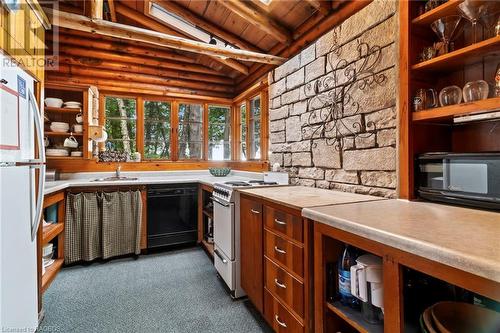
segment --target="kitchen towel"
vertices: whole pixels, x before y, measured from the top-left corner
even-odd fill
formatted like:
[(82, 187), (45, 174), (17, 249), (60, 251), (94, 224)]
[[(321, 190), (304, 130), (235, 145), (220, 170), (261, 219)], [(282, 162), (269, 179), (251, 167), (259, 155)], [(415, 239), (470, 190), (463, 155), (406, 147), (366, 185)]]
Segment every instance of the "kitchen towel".
[(126, 192), (113, 192), (109, 193), (101, 192), (68, 194), (66, 202), (65, 235), (65, 265), (80, 261), (89, 261), (99, 258), (107, 259), (111, 257), (133, 253), (140, 254), (141, 221), (142, 217), (142, 203), (140, 191), (128, 191)]

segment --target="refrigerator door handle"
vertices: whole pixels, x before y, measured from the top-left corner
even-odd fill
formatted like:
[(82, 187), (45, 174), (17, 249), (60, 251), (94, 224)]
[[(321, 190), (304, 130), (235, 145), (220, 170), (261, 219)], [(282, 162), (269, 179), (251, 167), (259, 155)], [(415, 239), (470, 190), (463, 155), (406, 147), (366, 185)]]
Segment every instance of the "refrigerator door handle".
[(38, 190), (35, 207), (35, 211), (32, 216), (31, 227), (31, 240), (34, 241), (36, 237), (39, 226), (41, 221), (43, 205), (44, 197), (43, 189), (45, 184), (46, 165), (42, 164), (37, 164), (33, 165), (29, 165), (31, 169), (41, 169), (38, 178)]
[(38, 180), (38, 189), (34, 212), (32, 215), (31, 226), (31, 238), (34, 242), (40, 224), (42, 213), (44, 197), (45, 176), (46, 170), (45, 161), (46, 163), (45, 151), (43, 143), (44, 142), (43, 135), (42, 118), (37, 104), (36, 99), (31, 90), (28, 90), (28, 96), (29, 108), (33, 114), (37, 138), (38, 158), (30, 161), (32, 163), (39, 163), (30, 165), (30, 169), (40, 169)]
[(36, 163), (45, 164), (46, 160), (44, 144), (43, 127), (42, 117), (39, 109), (37, 103), (36, 99), (31, 90), (28, 90), (28, 95), (29, 109), (32, 111), (34, 119), (36, 133), (37, 137), (38, 159), (30, 160), (30, 163)]

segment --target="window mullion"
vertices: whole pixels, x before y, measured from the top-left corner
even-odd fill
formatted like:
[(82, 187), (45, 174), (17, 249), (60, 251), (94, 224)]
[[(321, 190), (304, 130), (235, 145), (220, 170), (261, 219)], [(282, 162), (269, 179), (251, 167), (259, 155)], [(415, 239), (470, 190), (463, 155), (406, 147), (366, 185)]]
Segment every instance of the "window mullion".
[(137, 150), (141, 155), (143, 159), (145, 157), (144, 150), (144, 135), (145, 131), (144, 124), (144, 102), (142, 97), (138, 97), (136, 100), (137, 109), (136, 124), (136, 132), (137, 130), (136, 137)]

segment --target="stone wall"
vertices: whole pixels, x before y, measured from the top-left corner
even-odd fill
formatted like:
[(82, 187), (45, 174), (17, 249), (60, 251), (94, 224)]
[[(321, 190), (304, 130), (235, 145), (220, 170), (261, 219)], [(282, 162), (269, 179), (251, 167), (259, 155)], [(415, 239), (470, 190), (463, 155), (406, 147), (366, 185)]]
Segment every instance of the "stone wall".
[(296, 184), (390, 197), (396, 196), (397, 177), (396, 173), (397, 111), (397, 63), (398, 59), (397, 38), (397, 2), (392, 0), (376, 0), (269, 74), (270, 90), (270, 164), (278, 163), (290, 173), (292, 183)]

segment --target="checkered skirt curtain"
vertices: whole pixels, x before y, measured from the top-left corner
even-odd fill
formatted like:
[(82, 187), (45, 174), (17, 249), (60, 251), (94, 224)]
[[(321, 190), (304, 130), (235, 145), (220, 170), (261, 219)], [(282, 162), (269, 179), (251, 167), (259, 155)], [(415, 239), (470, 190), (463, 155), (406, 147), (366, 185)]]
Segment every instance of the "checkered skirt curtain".
[(128, 192), (94, 193), (86, 193), (68, 194), (66, 204), (65, 237), (65, 263), (69, 264), (79, 261), (89, 261), (99, 258), (105, 259), (116, 256), (132, 253), (139, 254), (140, 250), (142, 203), (140, 191), (126, 191)]

